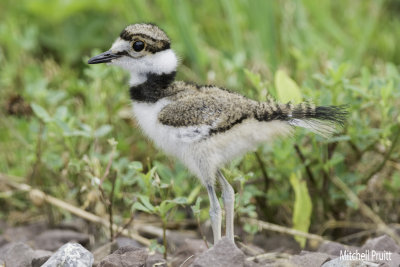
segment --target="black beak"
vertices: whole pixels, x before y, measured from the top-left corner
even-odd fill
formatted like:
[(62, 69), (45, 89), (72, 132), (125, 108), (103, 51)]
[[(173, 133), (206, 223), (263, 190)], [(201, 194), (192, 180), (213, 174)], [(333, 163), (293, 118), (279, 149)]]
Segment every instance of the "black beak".
[(115, 54), (110, 51), (107, 51), (91, 58), (88, 60), (88, 64), (93, 64), (104, 63), (111, 62), (112, 59), (115, 59), (120, 57), (122, 55), (119, 55)]

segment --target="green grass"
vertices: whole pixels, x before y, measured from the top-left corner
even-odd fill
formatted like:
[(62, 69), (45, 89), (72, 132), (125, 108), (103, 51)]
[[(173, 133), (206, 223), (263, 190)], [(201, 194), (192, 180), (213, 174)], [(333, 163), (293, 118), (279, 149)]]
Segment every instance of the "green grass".
[[(114, 216), (121, 223), (129, 218), (132, 205), (145, 195), (156, 208), (168, 199), (192, 196), (184, 205), (193, 205), (197, 194), (207, 200), (206, 191), (198, 189), (198, 183), (181, 165), (155, 149), (125, 115), (129, 102), (126, 72), (106, 66), (85, 64), (88, 58), (107, 49), (127, 24), (138, 22), (155, 22), (168, 33), (181, 60), (178, 78), (203, 83), (211, 83), (230, 88), (254, 99), (263, 100), (268, 92), (277, 97), (275, 74), (281, 69), (297, 83), (304, 99), (312, 99), (318, 105), (348, 104), (350, 115), (343, 132), (333, 138), (326, 140), (302, 130), (297, 131), (295, 137), (262, 146), (256, 154), (251, 153), (231, 164), (224, 172), (236, 188), (238, 217), (250, 216), (291, 227), (296, 220), (293, 215), (300, 206), (294, 192), (310, 195), (312, 203), (310, 231), (319, 233), (323, 224), (329, 220), (359, 220), (360, 212), (330, 180), (333, 175), (338, 176), (388, 224), (399, 221), (400, 152), (398, 148), (400, 91), (400, 50), (396, 47), (400, 40), (400, 9), (397, 1), (318, 1), (314, 0), (246, 1), (165, 1), (161, 0), (149, 1), (88, 1), (5, 0), (0, 3), (0, 172), (25, 177), (23, 181), (77, 205), (83, 206), (92, 212), (100, 212), (102, 203), (91, 197), (99, 191), (95, 181), (104, 174), (113, 147), (107, 140), (113, 138), (117, 141), (111, 170), (118, 172), (114, 192)], [(1, 215), (6, 218), (12, 213), (28, 211), (35, 215), (44, 213), (44, 209), (33, 207), (26, 195), (17, 192), (10, 197), (0, 197), (2, 208)], [(183, 220), (188, 218), (183, 209), (175, 205), (162, 220)], [(292, 188), (289, 178), (294, 174), (301, 181), (306, 182), (308, 190)], [(347, 232), (330, 229), (323, 233), (335, 239)], [(202, 203), (201, 221), (207, 219), (207, 204)], [(109, 194), (113, 188), (107, 178), (103, 189)], [(257, 230), (245, 224), (246, 231), (253, 233)], [(21, 96), (24, 101), (15, 103), (16, 96)], [(56, 212), (56, 218), (61, 219), (65, 214)]]

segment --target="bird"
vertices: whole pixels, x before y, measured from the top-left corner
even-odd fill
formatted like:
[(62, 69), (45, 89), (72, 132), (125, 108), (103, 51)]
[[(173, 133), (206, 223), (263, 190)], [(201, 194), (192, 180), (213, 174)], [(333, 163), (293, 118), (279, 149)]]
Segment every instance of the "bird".
[(221, 239), (221, 230), (222, 212), (216, 192), (216, 184), (220, 183), (223, 206), (225, 211), (226, 237), (234, 243), (234, 190), (222, 173), (221, 168), (234, 159), (254, 150), (263, 143), (271, 143), (278, 137), (291, 136), (295, 127), (301, 127), (323, 136), (329, 136), (338, 131), (345, 121), (347, 113), (345, 106), (316, 106), (310, 101), (294, 104), (290, 102), (283, 104), (270, 97), (264, 102), (253, 100), (233, 91), (213, 85), (199, 85), (195, 83), (175, 80), (179, 60), (171, 46), (171, 41), (165, 32), (153, 23), (138, 23), (126, 26), (107, 51), (89, 59), (88, 64), (106, 63), (110, 65), (118, 66), (130, 73), (129, 90), (133, 114), (142, 131), (154, 144), (168, 155), (175, 157), (183, 163), (191, 173), (195, 175), (206, 188), (210, 203), (209, 214), (213, 236), (214, 244)]

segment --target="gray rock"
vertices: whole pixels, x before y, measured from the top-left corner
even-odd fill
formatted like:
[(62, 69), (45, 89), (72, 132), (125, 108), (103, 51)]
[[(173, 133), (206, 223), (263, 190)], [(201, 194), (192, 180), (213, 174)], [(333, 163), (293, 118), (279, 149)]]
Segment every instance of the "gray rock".
[(148, 257), (146, 261), (146, 267), (167, 267), (167, 263), (164, 259), (162, 255), (158, 253), (149, 253)]
[(373, 249), (363, 250), (357, 249), (359, 250), (354, 250), (342, 255), (342, 257), (339, 257), (334, 260), (330, 261), (323, 265), (325, 267), (330, 267), (343, 266), (347, 267), (352, 266), (368, 266), (391, 267), (400, 267), (400, 254), (387, 251), (381, 251)]
[[(374, 266), (367, 262), (359, 260), (343, 260), (339, 258), (337, 258), (332, 260), (331, 260), (323, 264), (321, 267), (369, 267)], [(318, 266), (320, 266), (319, 264)]]
[(94, 265), (95, 265), (99, 264), (102, 259), (116, 251), (118, 249), (118, 245), (116, 241), (112, 242), (109, 242), (99, 247), (93, 251), (94, 259)]
[(26, 226), (14, 227), (9, 228), (4, 231), (3, 236), (4, 239), (10, 242), (25, 242), (32, 239), (33, 238), (42, 232), (48, 227), (46, 223), (35, 223)]
[(381, 263), (385, 263), (390, 267), (399, 267), (400, 265), (400, 254), (396, 253), (392, 253), (390, 256), (390, 259), (388, 260), (382, 261), (378, 261)]
[(244, 253), (235, 246), (235, 244), (226, 237), (224, 237), (219, 241), (211, 248), (206, 251), (197, 257), (194, 261), (192, 265), (194, 267), (208, 267), (212, 266), (219, 267), (217, 266), (243, 267), (245, 263), (245, 257)]
[(391, 252), (400, 253), (400, 248), (392, 238), (386, 235), (382, 235), (382, 236), (367, 240), (367, 242), (361, 247), (360, 251), (372, 250), (379, 251), (387, 251)]
[(179, 230), (181, 231), (175, 231), (169, 230), (168, 232), (167, 230), (167, 235), (168, 249), (172, 251), (175, 251), (176, 249), (184, 244), (186, 239), (195, 239), (198, 237), (196, 232), (190, 231), (185, 231)]
[(77, 243), (67, 243), (58, 249), (41, 267), (91, 267), (93, 263), (94, 259), (92, 254), (81, 245)]
[(148, 253), (146, 249), (137, 248), (128, 246), (129, 247), (124, 247), (120, 248), (112, 254), (105, 257), (98, 265), (98, 267), (138, 267), (145, 266), (148, 257)]
[(32, 265), (32, 267), (39, 267), (43, 265), (51, 256), (53, 253), (53, 252), (45, 250), (35, 250), (33, 254), (33, 258), (31, 263)]
[(342, 251), (346, 250), (346, 246), (340, 243), (331, 241), (327, 241), (323, 243), (322, 243), (320, 247), (318, 248), (318, 252), (329, 254), (329, 255), (340, 256), (340, 251)]
[(116, 240), (118, 247), (119, 248), (127, 246), (130, 246), (139, 248), (143, 248), (144, 246), (135, 240), (127, 237), (117, 237)]
[(1, 247), (8, 243), (8, 239), (7, 241), (3, 236), (0, 236), (0, 247)]
[(9, 227), (6, 221), (0, 219), (0, 227), (1, 231), (0, 229), (0, 234), (2, 234), (4, 230), (5, 230)]
[(297, 254), (301, 252), (301, 249), (298, 243), (293, 237), (285, 235), (269, 236), (264, 235), (266, 234), (256, 234), (252, 243), (257, 246), (269, 252), (282, 252), (292, 254)]
[(52, 251), (56, 250), (65, 244), (69, 242), (75, 242), (79, 243), (84, 246), (89, 243), (89, 236), (86, 234), (77, 232), (70, 230), (61, 230), (58, 229), (54, 230), (48, 230), (43, 232), (34, 238), (34, 246), (36, 249), (40, 249)]
[(283, 266), (288, 267), (298, 266), (294, 264), (289, 260), (294, 256), (286, 253), (274, 252), (267, 252), (269, 253), (265, 253), (250, 257), (247, 257), (245, 266), (248, 267), (259, 266), (263, 266), (263, 267), (267, 266), (271, 267), (274, 266), (274, 267), (278, 266), (283, 267)]
[[(177, 247), (181, 246), (183, 243), (185, 239), (194, 239), (198, 237), (197, 233), (193, 231), (181, 230), (177, 231), (171, 230), (166, 230), (166, 238), (168, 245), (168, 250), (171, 251), (175, 251)], [(142, 225), (139, 229), (139, 233), (145, 236), (157, 238), (158, 243), (162, 243), (163, 239), (163, 232), (162, 228), (151, 225)]]
[(240, 242), (236, 242), (236, 244), (241, 251), (247, 256), (254, 256), (258, 255), (263, 254), (266, 252), (261, 248), (252, 244), (247, 244)]
[(194, 259), (199, 255), (205, 251), (207, 250), (207, 248), (203, 240), (199, 239), (186, 239), (183, 244), (176, 250), (172, 257), (171, 264), (172, 267), (176, 267), (180, 266), (185, 262), (184, 266), (188, 266), (193, 263)]
[(6, 267), (7, 266), (30, 267), (31, 267), (31, 263), (34, 256), (34, 252), (32, 248), (25, 244), (21, 242), (12, 242), (3, 246), (0, 250), (0, 260), (4, 261)]
[[(286, 259), (278, 259), (265, 263), (252, 263), (252, 265), (250, 265), (247, 263), (246, 262), (245, 267), (297, 267), (299, 266), (295, 265), (288, 260)], [(314, 266), (309, 266), (312, 267)]]
[(326, 262), (330, 261), (332, 258), (332, 256), (324, 253), (316, 252), (312, 252), (302, 251), (300, 255), (296, 255), (291, 258), (290, 262), (297, 266), (305, 267), (316, 266), (320, 266)]

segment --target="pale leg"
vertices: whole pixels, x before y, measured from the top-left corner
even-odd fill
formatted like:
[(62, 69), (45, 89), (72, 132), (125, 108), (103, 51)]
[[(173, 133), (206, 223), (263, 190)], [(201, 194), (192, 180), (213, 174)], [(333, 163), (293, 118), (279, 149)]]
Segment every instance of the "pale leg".
[(226, 221), (226, 235), (233, 243), (234, 239), (234, 191), (232, 187), (225, 178), (220, 170), (218, 170), (218, 176), (222, 189), (222, 196), (224, 205)]
[(215, 192), (214, 185), (207, 185), (207, 189), (209, 197), (210, 203), (210, 208), (209, 212), (212, 229), (213, 230), (214, 244), (221, 239), (221, 210), (219, 202)]

